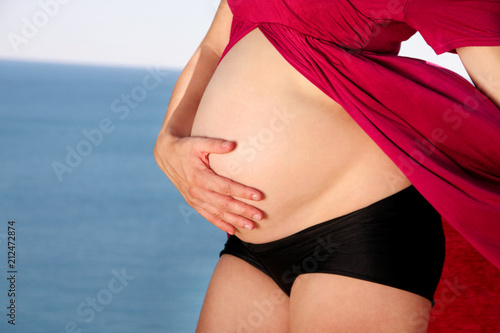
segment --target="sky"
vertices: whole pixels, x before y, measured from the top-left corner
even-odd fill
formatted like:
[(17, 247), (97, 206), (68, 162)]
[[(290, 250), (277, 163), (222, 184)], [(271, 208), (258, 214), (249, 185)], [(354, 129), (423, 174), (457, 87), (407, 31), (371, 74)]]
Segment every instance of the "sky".
[(218, 6), (218, 0), (64, 0), (0, 0), (0, 58), (62, 62), (100, 64), (122, 66), (141, 66), (152, 65), (178, 68), (183, 67), (198, 45), (209, 27)]
[[(0, 0), (0, 59), (8, 59), (73, 63), (142, 67), (151, 66), (180, 69), (186, 64), (208, 29), (218, 6), (219, 0), (21, 0)], [(457, 56), (449, 54), (437, 57), (418, 34), (403, 45), (401, 54), (424, 59), (451, 69), (466, 77), (466, 73)]]

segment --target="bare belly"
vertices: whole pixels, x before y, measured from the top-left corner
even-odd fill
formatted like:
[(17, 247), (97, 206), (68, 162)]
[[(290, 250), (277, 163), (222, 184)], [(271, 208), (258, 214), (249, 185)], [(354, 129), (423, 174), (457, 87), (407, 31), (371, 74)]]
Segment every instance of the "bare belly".
[(236, 141), (238, 147), (231, 153), (210, 155), (210, 165), (216, 173), (264, 192), (265, 199), (259, 202), (248, 202), (265, 212), (265, 217), (253, 231), (238, 229), (236, 235), (247, 242), (261, 243), (279, 239), (308, 227), (361, 208), (397, 192), (411, 184), (396, 166), (352, 119), (340, 105), (328, 97), (287, 63), (257, 28), (240, 40), (226, 55), (219, 65), (204, 94), (195, 118), (191, 135), (220, 138)]

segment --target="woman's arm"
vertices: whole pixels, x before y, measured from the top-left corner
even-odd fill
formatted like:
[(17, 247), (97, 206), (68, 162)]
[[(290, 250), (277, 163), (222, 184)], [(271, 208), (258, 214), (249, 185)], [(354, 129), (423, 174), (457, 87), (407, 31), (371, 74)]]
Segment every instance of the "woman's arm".
[(260, 220), (263, 216), (261, 211), (234, 198), (241, 198), (253, 200), (259, 200), (263, 197), (259, 191), (219, 176), (212, 171), (209, 165), (208, 155), (227, 153), (235, 149), (235, 143), (218, 139), (194, 137), (190, 137), (192, 125), (202, 96), (216, 68), (229, 37), (232, 15), (226, 0), (222, 0), (213, 22), (207, 34), (179, 77), (173, 91), (162, 127), (155, 146), (155, 158), (159, 166), (178, 189), (188, 203), (204, 217), (219, 228), (233, 235), (236, 227), (251, 229), (255, 226), (251, 219)]
[(175, 86), (169, 103), (163, 125), (162, 130), (181, 137), (189, 136), (195, 115), (203, 93), (215, 70), (222, 53), (228, 42), (232, 17), (231, 12), (227, 4), (227, 0), (222, 0), (215, 17), (209, 30), (197, 49), (181, 73)]
[(494, 46), (492, 47), (463, 47), (456, 50), (463, 64), (475, 85), (479, 89), (486, 95), (500, 108), (500, 46)]

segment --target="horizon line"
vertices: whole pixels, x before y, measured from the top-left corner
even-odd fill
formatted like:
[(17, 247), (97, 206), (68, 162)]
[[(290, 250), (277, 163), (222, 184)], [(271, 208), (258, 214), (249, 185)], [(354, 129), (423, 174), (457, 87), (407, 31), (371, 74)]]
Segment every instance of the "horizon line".
[(125, 64), (121, 63), (116, 64), (108, 62), (95, 62), (91, 61), (87, 62), (81, 61), (63, 60), (59, 60), (37, 59), (36, 58), (30, 59), (21, 59), (17, 58), (5, 57), (0, 56), (0, 62), (32, 63), (35, 64), (60, 65), (74, 66), (83, 67), (101, 67), (121, 69), (137, 69), (158, 68), (165, 70), (177, 72), (183, 71), (181, 67), (163, 66), (159, 65), (147, 64), (142, 65), (133, 63), (129, 64)]

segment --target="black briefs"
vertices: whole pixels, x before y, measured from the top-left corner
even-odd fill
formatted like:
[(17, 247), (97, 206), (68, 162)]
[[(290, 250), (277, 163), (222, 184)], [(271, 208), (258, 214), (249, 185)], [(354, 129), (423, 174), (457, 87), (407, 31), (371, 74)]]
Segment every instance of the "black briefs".
[(410, 187), (361, 209), (305, 229), (282, 239), (262, 244), (245, 243), (235, 236), (229, 237), (221, 254), (231, 254), (251, 264), (272, 278), (286, 294), (290, 295), (292, 284), (299, 275), (307, 273), (328, 273), (346, 276), (382, 284), (415, 293), (433, 301), (433, 296), (440, 278), (444, 261), (445, 249), (445, 242), (440, 215), (436, 211), (420, 194), (414, 187)]

